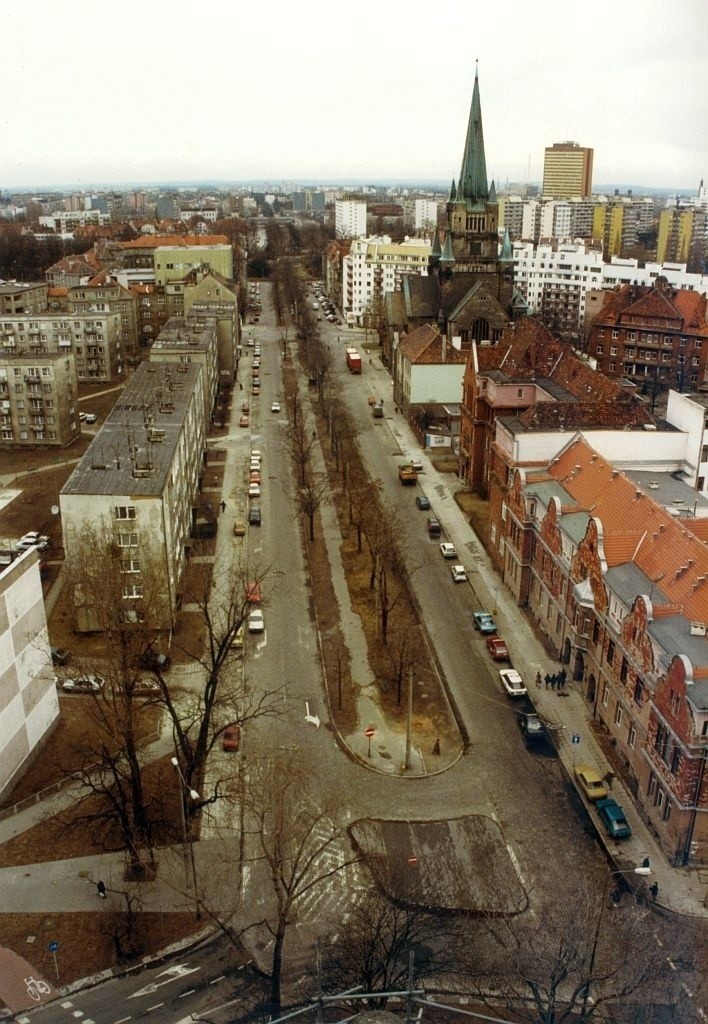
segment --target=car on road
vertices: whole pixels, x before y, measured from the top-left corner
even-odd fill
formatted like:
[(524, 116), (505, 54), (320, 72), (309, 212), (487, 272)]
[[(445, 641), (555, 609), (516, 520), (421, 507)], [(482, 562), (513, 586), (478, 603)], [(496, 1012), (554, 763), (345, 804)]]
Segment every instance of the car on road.
[(238, 724), (232, 724), (225, 728), (222, 735), (222, 750), (230, 752), (238, 752), (240, 745), (240, 728)]
[(522, 677), (518, 671), (512, 668), (499, 670), (500, 679), (505, 690), (508, 695), (515, 698), (523, 696), (527, 694), (527, 690), (524, 684)]
[(614, 839), (630, 838), (632, 832), (622, 808), (613, 798), (607, 797), (596, 801), (595, 806), (609, 836)]
[(486, 641), (486, 645), (489, 652), (494, 660), (509, 660), (509, 653), (505, 642), (500, 636), (489, 636)]
[(491, 614), (481, 611), (477, 611), (473, 613), (473, 620), (474, 628), (479, 631), (484, 635), (491, 634), (496, 634), (497, 628), (493, 618)]
[(134, 681), (131, 687), (129, 687), (131, 695), (157, 695), (160, 691), (160, 685), (156, 679), (151, 676), (145, 675), (139, 675)]
[(87, 414), (84, 412), (80, 412), (78, 417), (80, 422), (84, 422), (86, 420)]
[(259, 604), (262, 600), (262, 593), (260, 583), (257, 581), (246, 583), (246, 599), (248, 603)]
[(542, 721), (536, 712), (532, 710), (521, 710), (517, 712), (517, 721), (520, 727), (527, 746), (545, 743), (547, 739), (546, 731)]
[(430, 510), (431, 506), (430, 502), (426, 495), (422, 494), (416, 495), (415, 504), (419, 510)]
[(55, 665), (64, 665), (70, 660), (70, 651), (67, 649), (51, 646), (50, 650), (52, 661)]
[(425, 470), (422, 462), (419, 458), (415, 457), (410, 457), (408, 460), (409, 463), (417, 473), (421, 473)]
[(261, 526), (262, 520), (261, 509), (257, 506), (252, 506), (249, 510), (248, 519), (249, 525), (254, 526)]
[(448, 542), (442, 542), (440, 545), (440, 550), (443, 558), (448, 559), (457, 558), (457, 553), (455, 548), (453, 544)]
[(90, 413), (86, 413), (85, 422), (89, 424), (97, 423), (97, 414), (88, 412)]
[(255, 609), (249, 614), (248, 621), (248, 629), (249, 633), (263, 633), (265, 629), (264, 616), (262, 609)]
[(103, 678), (95, 674), (88, 674), (74, 678), (68, 678), (62, 681), (61, 686), (64, 691), (70, 693), (96, 693), (102, 690), (105, 682)]
[(451, 574), (453, 582), (457, 583), (459, 582), (467, 582), (467, 574), (464, 566), (460, 564), (456, 564), (451, 567)]
[(251, 469), (249, 475), (249, 482), (261, 484), (261, 475), (259, 469)]
[(252, 365), (252, 369), (255, 371), (260, 369), (260, 358), (254, 358), (253, 361)]
[(581, 788), (588, 800), (594, 801), (608, 797), (608, 790), (599, 773), (592, 767), (585, 765), (576, 765), (574, 768), (574, 774)]
[(234, 536), (240, 537), (245, 536), (246, 530), (245, 523), (241, 520), (236, 520), (234, 523), (233, 530)]
[(249, 427), (250, 423), (250, 418), (248, 414), (241, 414), (239, 421), (239, 427)]
[(253, 482), (249, 484), (248, 490), (248, 494), (249, 498), (254, 498), (260, 497), (261, 492), (260, 487), (258, 483)]
[(260, 386), (256, 386), (255, 383), (251, 390), (251, 394), (256, 397), (260, 395)]
[(274, 413), (279, 413), (281, 409), (280, 404), (279, 402), (275, 401), (271, 403), (271, 412)]
[(250, 454), (250, 458), (252, 459), (256, 458), (260, 460), (262, 457), (262, 453), (260, 449), (252, 449)]
[(242, 413), (248, 414), (250, 411), (250, 405), (248, 401), (244, 401), (242, 404), (241, 409)]
[(243, 648), (244, 636), (244, 624), (242, 623), (235, 631), (232, 637), (230, 646), (235, 649), (239, 649)]

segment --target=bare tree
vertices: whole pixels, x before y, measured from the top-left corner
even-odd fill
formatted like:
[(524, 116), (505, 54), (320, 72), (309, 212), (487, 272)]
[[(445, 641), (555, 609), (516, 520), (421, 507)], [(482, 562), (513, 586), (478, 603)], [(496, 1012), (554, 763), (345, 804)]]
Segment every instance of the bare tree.
[[(335, 990), (345, 990), (357, 987), (368, 993), (383, 993), (407, 988), (408, 982), (409, 954), (415, 952), (416, 977), (448, 966), (451, 959), (448, 944), (440, 945), (441, 922), (418, 908), (404, 908), (390, 901), (381, 893), (373, 892), (355, 906), (344, 922), (336, 940), (329, 946), (326, 965), (328, 980)], [(388, 1000), (387, 995), (375, 995), (365, 1003), (372, 1008), (385, 1008)]]
[[(184, 652), (204, 670), (204, 683), (187, 698), (183, 695), (176, 701), (167, 680), (160, 674), (162, 700), (170, 718), (186, 787), (201, 790), (207, 758), (228, 723), (235, 722), (242, 726), (258, 717), (278, 715), (281, 702), (281, 686), (257, 694), (251, 690), (242, 674), (227, 671), (233, 666), (233, 642), (238, 631), (244, 626), (251, 607), (250, 599), (254, 591), (260, 590), (269, 574), (269, 569), (253, 570), (247, 578), (242, 567), (236, 566), (214, 581), (205, 573), (194, 585), (185, 599), (196, 605), (203, 627), (203, 637), (192, 648), (183, 647)], [(193, 809), (219, 798), (218, 788)], [(221, 686), (227, 673), (229, 680), (228, 688)], [(178, 635), (173, 645), (181, 646)]]
[(296, 390), (290, 390), (286, 395), (286, 404), (289, 421), (289, 429), (286, 441), (287, 448), (295, 466), (300, 487), (304, 488), (316, 441), (316, 437), (308, 427), (301, 397)]
[(421, 661), (421, 653), (419, 645), (420, 633), (418, 627), (396, 628), (392, 634), (388, 636), (385, 651), (386, 658), (391, 669), (391, 677), (396, 687), (397, 703), (400, 707), (402, 696), (403, 682), (409, 670)]
[(315, 540), (314, 527), (314, 520), (316, 512), (329, 498), (329, 483), (326, 477), (316, 477), (308, 468), (305, 473), (304, 480), (298, 491), (297, 497), (300, 510), (308, 522), (309, 538), (311, 542)]
[(288, 930), (295, 920), (300, 904), (312, 890), (326, 885), (328, 881), (359, 860), (329, 808), (320, 806), (309, 792), (308, 783), (310, 773), (294, 754), (289, 759), (267, 759), (253, 767), (249, 775), (247, 802), (248, 814), (258, 850), (268, 867), (274, 900), (273, 908), (260, 923), (265, 926), (273, 940), (270, 980), (270, 1011), (276, 1015), (280, 1012), (284, 946)]
[(579, 892), (576, 899), (556, 904), (550, 911), (531, 919), (524, 917), (484, 920), (478, 932), (471, 964), (471, 983), (477, 995), (488, 1002), (488, 992), (495, 992), (494, 1006), (498, 1012), (501, 998), (518, 1019), (540, 1024), (563, 1024), (567, 1021), (586, 1021), (607, 1016), (636, 998), (649, 1004), (659, 1001), (675, 1001), (675, 979), (646, 919), (650, 911), (640, 906), (628, 895), (617, 907), (606, 892), (598, 897)]

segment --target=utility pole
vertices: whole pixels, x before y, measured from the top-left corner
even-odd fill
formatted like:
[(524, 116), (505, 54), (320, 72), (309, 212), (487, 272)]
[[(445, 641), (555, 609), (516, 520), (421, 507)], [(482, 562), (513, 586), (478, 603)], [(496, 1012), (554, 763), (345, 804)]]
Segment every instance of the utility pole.
[(404, 766), (406, 770), (410, 770), (411, 764), (411, 740), (412, 724), (413, 702), (413, 670), (411, 666), (409, 670), (408, 701), (408, 705), (406, 723), (406, 737), (405, 760)]

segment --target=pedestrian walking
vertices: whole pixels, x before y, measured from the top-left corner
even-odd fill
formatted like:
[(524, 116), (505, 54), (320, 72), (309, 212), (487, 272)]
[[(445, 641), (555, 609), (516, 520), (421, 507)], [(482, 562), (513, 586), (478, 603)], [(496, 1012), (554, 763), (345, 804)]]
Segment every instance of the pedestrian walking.
[(544, 678), (545, 682), (545, 686), (547, 690), (549, 689), (550, 681), (550, 677), (549, 673), (546, 673)]
[(103, 881), (99, 880), (97, 883), (97, 894), (99, 898), (106, 899), (106, 887)]
[(433, 747), (433, 753), (435, 756), (439, 756), (441, 751), (440, 743), (440, 739), (437, 737)]
[(564, 688), (566, 684), (567, 674), (564, 667), (559, 674), (559, 687)]
[(653, 900), (656, 901), (658, 894), (659, 887), (656, 881), (648, 888), (651, 894)]
[(606, 773), (604, 777), (604, 781), (608, 789), (612, 791), (612, 786), (614, 779), (615, 773), (611, 770)]
[(223, 499), (220, 503), (220, 505), (222, 513), (225, 512), (226, 506), (226, 504), (224, 500)]
[(542, 684), (542, 677), (540, 671), (537, 671), (535, 681), (537, 688), (541, 688)]
[(557, 683), (557, 678), (556, 674), (552, 674), (550, 678), (551, 685), (551, 689), (555, 691)]

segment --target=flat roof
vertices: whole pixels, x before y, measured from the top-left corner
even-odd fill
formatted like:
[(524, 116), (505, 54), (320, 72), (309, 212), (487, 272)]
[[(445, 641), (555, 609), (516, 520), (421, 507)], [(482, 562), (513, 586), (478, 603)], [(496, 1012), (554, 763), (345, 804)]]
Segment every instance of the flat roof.
[(184, 419), (201, 367), (198, 363), (145, 362), (140, 364), (96, 436), (62, 489), (61, 494), (128, 495), (139, 497), (157, 497), (162, 493), (180, 436)]

